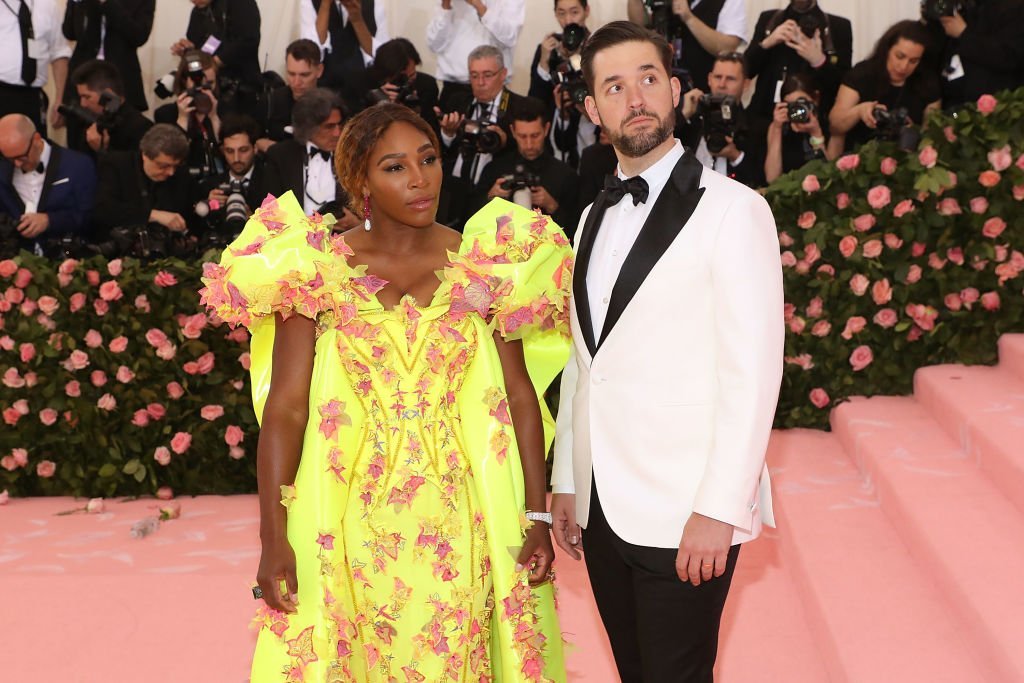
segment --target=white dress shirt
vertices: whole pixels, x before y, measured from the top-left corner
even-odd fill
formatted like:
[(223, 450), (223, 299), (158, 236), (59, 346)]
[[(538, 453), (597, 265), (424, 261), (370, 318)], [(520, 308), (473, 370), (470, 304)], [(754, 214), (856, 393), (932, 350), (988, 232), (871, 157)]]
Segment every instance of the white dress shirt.
[(13, 187), (25, 206), (24, 214), (37, 213), (45, 179), (46, 169), (50, 161), (51, 153), (51, 146), (44, 141), (44, 148), (40, 158), (43, 169), (40, 173), (35, 168), (26, 173), (13, 168), (12, 181)]
[(323, 204), (336, 199), (337, 182), (334, 174), (333, 163), (329, 160), (324, 160), (320, 154), (309, 156), (310, 150), (317, 149), (314, 144), (306, 142), (307, 159), (305, 163), (305, 176), (303, 205), (305, 213), (309, 215), (318, 210)]
[[(608, 208), (602, 220), (602, 227), (597, 233), (588, 264), (586, 281), (595, 341), (600, 338), (606, 317), (613, 288), (626, 258), (677, 163), (685, 152), (681, 144), (677, 139), (672, 149), (663, 157), (640, 175), (648, 184), (649, 194), (647, 201), (634, 206), (632, 197), (627, 193), (617, 205)], [(624, 179), (621, 169), (617, 169), (618, 178)]]
[[(300, 38), (308, 39), (319, 45), (321, 52), (321, 59), (332, 49), (329, 32), (324, 42), (320, 41), (316, 26), (317, 8), (310, 1), (302, 1), (300, 5)], [(376, 33), (372, 39), (372, 48), (374, 52), (384, 43), (390, 40), (387, 24), (387, 17), (384, 0), (376, 0), (374, 4), (374, 20), (376, 27)], [(343, 22), (347, 27), (349, 21), (348, 11), (338, 0), (334, 0), (342, 16)], [(372, 63), (374, 57), (361, 50), (364, 63), (368, 66)]]
[(701, 137), (697, 147), (694, 152), (695, 158), (705, 166), (723, 175), (729, 176), (731, 169), (741, 164), (745, 156), (745, 152), (741, 151), (735, 162), (731, 162), (725, 157), (712, 155), (707, 146), (705, 138)]
[(436, 78), (441, 81), (469, 83), (468, 58), (471, 51), (482, 44), (493, 45), (501, 50), (510, 78), (512, 74), (513, 55), (525, 17), (525, 0), (484, 0), (487, 10), (482, 17), (478, 16), (476, 10), (463, 0), (454, 0), (450, 11), (439, 8), (427, 28), (427, 45), (437, 56)]
[[(730, 35), (740, 38), (741, 44), (746, 42), (747, 28), (746, 0), (726, 0), (720, 12), (716, 23), (715, 30), (726, 35)], [(690, 9), (696, 9), (702, 0), (692, 0)]]
[[(586, 114), (582, 114), (580, 118), (575, 141), (578, 155), (582, 155), (583, 150), (597, 142), (598, 138), (598, 131), (597, 127)], [(561, 109), (556, 108), (552, 123), (549, 137), (555, 158), (569, 164), (569, 149), (561, 149), (556, 140), (556, 132), (567, 129), (570, 124), (569, 120), (563, 118)]]
[(0, 45), (5, 46), (0, 57), (0, 83), (15, 85), (24, 85), (21, 80), (21, 71), (23, 54), (21, 35), (17, 14), (22, 3), (28, 4), (31, 11), (33, 30), (40, 53), (36, 56), (37, 64), (36, 78), (31, 85), (35, 87), (44, 87), (48, 79), (48, 68), (51, 62), (58, 59), (70, 57), (72, 50), (61, 29), (62, 12), (58, 11), (56, 0), (0, 0)]

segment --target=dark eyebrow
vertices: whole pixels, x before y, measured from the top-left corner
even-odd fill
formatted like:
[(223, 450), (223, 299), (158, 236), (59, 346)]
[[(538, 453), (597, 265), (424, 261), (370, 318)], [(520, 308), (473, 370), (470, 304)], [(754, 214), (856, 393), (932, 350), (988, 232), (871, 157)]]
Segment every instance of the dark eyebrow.
[[(612, 75), (602, 80), (602, 86), (606, 85), (612, 82), (623, 79), (621, 75)], [(636, 69), (640, 72), (644, 72), (648, 71), (657, 70), (657, 67), (653, 64), (646, 64), (641, 66)]]
[[(388, 160), (405, 158), (406, 154), (403, 152), (389, 154), (383, 155), (377, 162), (378, 165), (383, 162)], [(428, 150), (434, 149), (433, 143), (428, 142), (417, 149), (417, 154), (420, 154)]]

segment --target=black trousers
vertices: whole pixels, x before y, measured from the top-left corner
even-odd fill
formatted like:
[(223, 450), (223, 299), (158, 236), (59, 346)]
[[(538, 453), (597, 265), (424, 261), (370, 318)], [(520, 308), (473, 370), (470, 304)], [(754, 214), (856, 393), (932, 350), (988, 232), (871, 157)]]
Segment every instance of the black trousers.
[(696, 587), (679, 579), (675, 569), (677, 550), (633, 545), (619, 538), (609, 526), (602, 510), (596, 487), (593, 483), (589, 520), (583, 539), (586, 565), (601, 618), (609, 637), (618, 671), (623, 683), (711, 683), (717, 652), (719, 627), (740, 547), (736, 545), (729, 551), (726, 573)]
[(47, 133), (46, 127), (47, 101), (42, 89), (4, 83), (0, 83), (0, 117), (14, 113), (23, 114), (32, 120), (40, 134), (45, 137)]

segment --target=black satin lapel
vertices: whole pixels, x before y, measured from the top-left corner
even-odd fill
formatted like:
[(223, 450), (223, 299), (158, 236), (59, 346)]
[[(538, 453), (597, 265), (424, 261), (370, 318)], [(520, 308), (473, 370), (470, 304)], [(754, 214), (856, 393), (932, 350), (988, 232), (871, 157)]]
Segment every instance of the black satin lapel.
[(603, 189), (596, 198), (590, 211), (586, 222), (582, 230), (579, 234), (580, 243), (577, 253), (573, 276), (573, 295), (576, 308), (577, 318), (589, 351), (592, 358), (597, 349), (586, 282), (590, 259), (597, 232), (600, 227), (606, 208), (605, 194)]
[(600, 347), (650, 272), (692, 216), (704, 192), (699, 183), (703, 167), (691, 153), (685, 153), (673, 170), (669, 181), (661, 193), (624, 262), (611, 294), (606, 320), (597, 346)]
[(51, 144), (51, 153), (49, 161), (45, 169), (44, 180), (39, 199), (37, 211), (41, 212), (45, 209), (48, 196), (53, 182), (55, 182), (60, 171), (61, 151), (57, 146)]

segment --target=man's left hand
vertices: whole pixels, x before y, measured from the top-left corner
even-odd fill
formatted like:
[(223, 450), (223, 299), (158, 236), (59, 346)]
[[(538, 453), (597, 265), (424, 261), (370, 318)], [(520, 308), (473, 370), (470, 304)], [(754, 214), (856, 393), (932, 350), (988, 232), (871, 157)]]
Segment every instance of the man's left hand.
[(716, 156), (727, 158), (730, 163), (736, 163), (742, 153), (736, 145), (733, 138), (727, 136), (726, 138), (727, 144)]
[(681, 581), (691, 583), (696, 587), (703, 581), (709, 581), (714, 577), (720, 577), (725, 571), (733, 533), (733, 525), (693, 512), (686, 523), (680, 543), (676, 561), (676, 572)]
[(86, 131), (85, 136), (86, 141), (89, 147), (95, 152), (106, 150), (109, 144), (109, 133), (105, 131), (100, 132), (96, 123), (92, 123)]
[(50, 224), (48, 215), (44, 213), (30, 213), (23, 215), (18, 225), (18, 230), (23, 237), (29, 239), (33, 239), (47, 230)]
[(791, 48), (812, 67), (816, 68), (822, 65), (826, 60), (821, 37), (820, 30), (816, 30), (813, 37), (809, 38), (800, 30), (793, 32), (793, 37), (785, 43)]
[(531, 200), (533, 205), (541, 209), (544, 213), (549, 215), (557, 211), (559, 204), (544, 187), (541, 186), (531, 187)]
[(956, 14), (952, 16), (944, 16), (940, 18), (943, 29), (948, 36), (955, 39), (960, 37), (967, 27), (967, 23), (960, 14)]
[(692, 16), (692, 13), (689, 0), (672, 0), (672, 6), (673, 12), (680, 17), (681, 20), (685, 22)]

